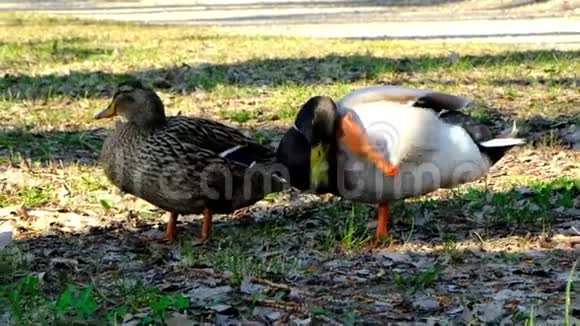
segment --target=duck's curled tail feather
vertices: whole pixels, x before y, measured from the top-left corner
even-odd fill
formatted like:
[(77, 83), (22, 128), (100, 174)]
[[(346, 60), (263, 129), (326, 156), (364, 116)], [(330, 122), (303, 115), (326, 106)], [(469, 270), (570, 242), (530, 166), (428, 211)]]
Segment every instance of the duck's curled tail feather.
[(526, 140), (522, 138), (496, 138), (491, 140), (483, 142), (477, 144), (481, 153), (485, 155), (489, 158), (492, 165), (499, 161), (506, 153), (507, 151), (515, 146), (524, 145), (526, 142)]

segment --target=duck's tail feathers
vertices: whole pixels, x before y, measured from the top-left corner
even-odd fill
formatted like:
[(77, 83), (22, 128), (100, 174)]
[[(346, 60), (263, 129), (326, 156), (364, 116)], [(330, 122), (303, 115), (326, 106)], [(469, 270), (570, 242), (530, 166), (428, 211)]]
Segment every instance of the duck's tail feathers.
[(526, 144), (526, 140), (522, 138), (497, 138), (479, 143), (479, 145), (484, 147), (491, 148), (511, 147), (519, 145), (523, 145)]
[(507, 152), (510, 149), (514, 147), (526, 144), (526, 140), (522, 138), (496, 138), (491, 140), (479, 143), (478, 144), (479, 149), (481, 153), (488, 157), (492, 165), (499, 161)]
[(511, 128), (508, 128), (498, 135), (497, 138), (515, 138), (517, 137), (520, 130), (517, 127), (516, 121), (514, 120)]

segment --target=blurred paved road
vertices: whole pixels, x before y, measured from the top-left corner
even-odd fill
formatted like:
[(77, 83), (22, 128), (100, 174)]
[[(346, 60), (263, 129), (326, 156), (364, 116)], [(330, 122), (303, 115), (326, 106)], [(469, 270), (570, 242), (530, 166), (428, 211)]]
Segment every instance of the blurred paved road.
[(577, 0), (557, 0), (545, 1), (521, 0), (317, 0), (203, 0), (196, 1), (176, 0), (145, 0), (128, 2), (116, 1), (67, 0), (0, 0), (0, 11), (22, 10), (75, 16), (85, 18), (165, 24), (185, 24), (217, 27), (227, 32), (274, 35), (294, 35), (320, 37), (419, 39), (438, 42), (444, 39), (449, 42), (481, 41), (507, 43), (543, 43), (551, 46), (580, 48), (580, 11)]

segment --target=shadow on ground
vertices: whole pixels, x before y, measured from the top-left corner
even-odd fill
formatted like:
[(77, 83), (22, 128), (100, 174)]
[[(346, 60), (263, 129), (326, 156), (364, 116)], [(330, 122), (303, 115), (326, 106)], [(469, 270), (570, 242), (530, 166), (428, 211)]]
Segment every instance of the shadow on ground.
[(23, 129), (3, 128), (0, 132), (0, 163), (5, 164), (5, 163), (18, 164), (24, 159), (35, 162), (47, 163), (80, 164), (94, 165), (97, 158), (104, 139), (104, 130), (94, 129), (66, 131), (32, 132)]
[[(182, 66), (136, 71), (130, 74), (119, 74), (103, 72), (82, 72), (74, 71), (69, 74), (27, 75), (5, 75), (0, 78), (0, 96), (11, 102), (46, 99), (56, 96), (79, 98), (92, 97), (105, 98), (110, 96), (117, 82), (129, 78), (137, 77), (148, 83), (179, 94), (193, 93), (200, 89), (210, 91), (219, 85), (256, 86), (314, 85), (339, 82), (352, 82), (377, 79), (386, 72), (394, 72), (401, 80), (385, 80), (378, 83), (404, 85), (408, 82), (405, 76), (437, 70), (452, 69), (476, 69), (480, 67), (501, 67), (505, 65), (521, 66), (537, 63), (556, 63), (564, 59), (569, 60), (580, 59), (580, 51), (561, 51), (533, 50), (498, 55), (466, 56), (456, 59), (449, 56), (388, 58), (361, 55), (351, 56), (340, 56), (332, 55), (321, 58), (251, 60), (237, 64), (225, 65)], [(69, 163), (94, 164), (106, 132), (102, 130), (84, 130), (36, 132), (5, 126), (0, 132), (0, 152), (5, 159), (18, 157), (45, 162), (53, 161)], [(530, 139), (535, 141), (554, 130), (557, 137), (560, 131), (578, 120), (577, 116), (569, 114), (551, 119), (535, 117), (520, 122), (528, 128)], [(485, 82), (498, 86), (532, 86), (537, 85), (570, 88), (577, 87), (578, 80), (553, 74), (553, 77), (510, 79), (492, 79)], [(509, 123), (504, 118), (509, 112), (501, 112), (494, 108), (484, 108), (487, 123), (495, 133), (504, 129)], [(472, 83), (479, 83), (477, 79), (454, 79), (430, 82), (448, 85)], [(260, 129), (267, 134), (280, 135), (284, 130), (266, 127)], [(476, 101), (473, 106), (480, 109), (482, 104)]]
[[(198, 66), (190, 66), (185, 62), (174, 67), (134, 71), (130, 73), (120, 73), (73, 71), (68, 74), (26, 75), (14, 75), (6, 74), (0, 78), (0, 97), (11, 100), (24, 100), (43, 99), (58, 95), (74, 97), (109, 97), (116, 83), (131, 77), (136, 77), (148, 82), (163, 80), (163, 86), (181, 94), (194, 92), (199, 89), (210, 90), (219, 85), (256, 86), (307, 85), (336, 82), (352, 82), (371, 79), (388, 72), (412, 74), (447, 69), (467, 70), (482, 67), (501, 67), (507, 65), (516, 66), (537, 63), (556, 63), (562, 60), (580, 60), (580, 51), (530, 50), (494, 55), (486, 55), (478, 56), (468, 55), (456, 58), (452, 56), (430, 56), (391, 58), (365, 55), (343, 56), (331, 55), (321, 58), (255, 59), (235, 64), (206, 64)], [(562, 80), (555, 75), (553, 81), (546, 78), (545, 83), (565, 83), (561, 86), (575, 86), (573, 80)], [(397, 83), (397, 81), (384, 81), (384, 83)], [(500, 78), (496, 83), (503, 83)], [(457, 80), (457, 84), (465, 82)]]

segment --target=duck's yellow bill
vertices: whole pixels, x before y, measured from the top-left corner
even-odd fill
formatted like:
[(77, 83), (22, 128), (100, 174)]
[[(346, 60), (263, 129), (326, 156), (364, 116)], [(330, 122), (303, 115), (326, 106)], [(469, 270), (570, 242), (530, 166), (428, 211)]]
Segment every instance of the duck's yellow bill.
[(327, 158), (327, 154), (325, 148), (320, 144), (311, 149), (310, 160), (310, 182), (311, 186), (318, 187), (322, 185), (328, 185), (328, 174), (329, 166)]
[(111, 104), (105, 109), (94, 115), (94, 119), (110, 118), (115, 116), (117, 114), (115, 109), (114, 105)]

